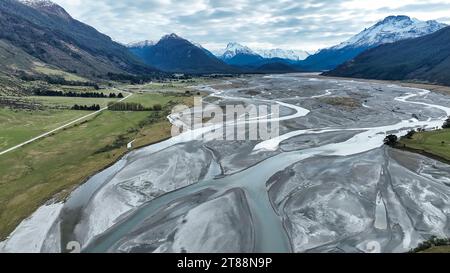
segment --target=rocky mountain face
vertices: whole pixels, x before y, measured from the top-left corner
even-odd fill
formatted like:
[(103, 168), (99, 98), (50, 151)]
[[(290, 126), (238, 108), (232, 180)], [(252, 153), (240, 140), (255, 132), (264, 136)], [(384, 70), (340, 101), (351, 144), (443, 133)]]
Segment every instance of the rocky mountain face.
[(62, 7), (50, 1), (44, 0), (1, 0), (0, 5), (0, 40), (12, 47), (18, 52), (23, 52), (44, 63), (52, 65), (61, 69), (88, 77), (95, 77), (112, 73), (122, 74), (127, 73), (138, 74), (150, 73), (156, 70), (143, 63), (128, 51), (126, 47), (115, 42), (109, 37), (99, 32), (93, 28), (72, 18)]

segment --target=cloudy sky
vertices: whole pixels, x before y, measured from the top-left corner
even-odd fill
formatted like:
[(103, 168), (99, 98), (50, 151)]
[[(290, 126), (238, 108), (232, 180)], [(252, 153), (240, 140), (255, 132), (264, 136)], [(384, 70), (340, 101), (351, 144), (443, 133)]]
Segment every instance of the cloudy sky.
[(375, 23), (388, 15), (408, 15), (423, 20), (435, 19), (450, 24), (450, 0), (397, 0), (393, 1), (379, 0), (213, 0), (52, 0), (65, 8), (73, 17), (93, 26), (102, 32), (123, 43), (145, 40), (157, 40), (165, 34), (174, 33), (193, 41), (200, 43), (210, 50), (216, 50), (223, 47), (230, 41), (235, 41), (254, 48), (270, 48), (301, 49), (312, 51), (337, 44)]

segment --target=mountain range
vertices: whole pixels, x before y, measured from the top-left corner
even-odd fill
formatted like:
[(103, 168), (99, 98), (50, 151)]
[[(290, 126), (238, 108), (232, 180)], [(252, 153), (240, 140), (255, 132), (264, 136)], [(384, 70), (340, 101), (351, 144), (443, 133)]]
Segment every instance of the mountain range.
[(197, 74), (220, 73), (230, 74), (239, 73), (278, 73), (332, 70), (326, 75), (335, 75), (374, 78), (403, 79), (416, 79), (447, 84), (446, 74), (438, 69), (447, 67), (447, 40), (445, 34), (449, 32), (445, 24), (434, 21), (422, 21), (405, 16), (389, 16), (342, 43), (319, 51), (313, 55), (301, 50), (266, 49), (253, 49), (235, 42), (229, 43), (225, 49), (214, 53), (197, 43), (189, 41), (175, 34), (166, 35), (157, 42), (146, 41), (124, 45), (118, 43), (90, 26), (72, 18), (62, 7), (48, 0), (0, 0), (0, 76), (3, 81), (5, 77), (39, 73), (39, 67), (54, 68), (93, 79), (112, 74), (146, 75), (160, 72)]
[(218, 59), (211, 53), (202, 47), (182, 38), (175, 34), (171, 34), (163, 37), (155, 44), (149, 43), (140, 43), (129, 46), (129, 50), (148, 65), (153, 66), (163, 71), (169, 72), (188, 73), (236, 73), (239, 71), (235, 68), (230, 66)]
[[(287, 51), (279, 49), (257, 51), (263, 52), (264, 57), (250, 48), (234, 42), (228, 44), (226, 49), (212, 53), (199, 44), (182, 38), (174, 34), (164, 36), (158, 43), (147, 40), (126, 45), (131, 52), (146, 63), (156, 67), (164, 71), (173, 72), (196, 73), (218, 72), (225, 73), (243, 72), (252, 73), (264, 73), (265, 68), (273, 67), (277, 67), (276, 71), (282, 72), (284, 67), (287, 72), (299, 71), (293, 67), (290, 67), (290, 64), (297, 61), (308, 53), (300, 51), (298, 56), (293, 50)], [(184, 40), (183, 46), (179, 47), (171, 47), (174, 50), (184, 51), (183, 47), (189, 47), (192, 51), (194, 46), (201, 50), (204, 54), (196, 50), (196, 60), (201, 54), (202, 60), (198, 62), (193, 62), (191, 58), (186, 58), (180, 61), (180, 56), (191, 56), (193, 54), (172, 56), (168, 54), (162, 59), (159, 62), (155, 60), (156, 51), (155, 46), (159, 45), (159, 51), (165, 46), (170, 48), (170, 43), (166, 43), (167, 37), (177, 37), (178, 40)], [(219, 70), (218, 59), (222, 64)], [(180, 67), (181, 64), (189, 64), (184, 67)], [(213, 64), (215, 69), (209, 70)], [(275, 64), (271, 66), (267, 66), (267, 64)], [(164, 42), (163, 46), (159, 42)], [(209, 58), (205, 58), (205, 53)], [(223, 64), (227, 64), (226, 68)], [(168, 64), (173, 63), (173, 65)]]
[(395, 80), (413, 80), (437, 84), (450, 85), (450, 27), (447, 27), (434, 33), (414, 39), (409, 39), (383, 45), (366, 51), (352, 60), (325, 74), (326, 75), (374, 79)]

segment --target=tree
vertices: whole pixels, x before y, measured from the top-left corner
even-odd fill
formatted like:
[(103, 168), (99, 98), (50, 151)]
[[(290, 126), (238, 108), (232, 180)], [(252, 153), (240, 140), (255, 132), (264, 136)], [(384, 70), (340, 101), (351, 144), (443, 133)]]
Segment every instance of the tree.
[(411, 139), (412, 139), (412, 138), (416, 132), (414, 129), (410, 131), (409, 131), (406, 136), (406, 138)]
[(156, 104), (153, 106), (153, 110), (156, 111), (161, 111), (162, 109), (162, 108), (161, 104)]
[(450, 127), (450, 117), (448, 117), (443, 126), (444, 129), (449, 129)]
[(398, 137), (395, 135), (389, 135), (384, 139), (384, 143), (385, 145), (394, 146), (398, 143)]

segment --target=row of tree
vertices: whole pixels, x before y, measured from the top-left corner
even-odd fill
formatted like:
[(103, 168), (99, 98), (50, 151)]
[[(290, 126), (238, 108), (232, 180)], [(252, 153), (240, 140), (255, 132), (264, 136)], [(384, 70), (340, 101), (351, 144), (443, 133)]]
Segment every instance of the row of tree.
[(73, 97), (94, 98), (124, 98), (123, 94), (121, 93), (117, 94), (113, 93), (108, 94), (110, 95), (105, 95), (104, 93), (96, 92), (71, 92), (73, 91), (66, 92), (50, 90), (36, 90), (35, 92), (34, 90), (34, 95), (39, 96), (45, 96), (66, 97)]
[(108, 103), (108, 109), (112, 111), (161, 111), (163, 107), (159, 104), (157, 104), (152, 107), (145, 107), (141, 104), (140, 103), (128, 102), (122, 102), (114, 103), (116, 102), (112, 102)]
[(90, 106), (84, 105), (80, 105), (76, 104), (70, 109), (74, 110), (91, 111), (99, 111), (101, 109), (100, 105), (96, 104), (94, 104)]
[(112, 111), (144, 111), (148, 110), (142, 104), (138, 103), (131, 103), (133, 102), (127, 103), (122, 102), (118, 103), (110, 102), (108, 105), (108, 109)]
[[(133, 84), (141, 84), (155, 81), (158, 82), (163, 82), (167, 80), (174, 79), (174, 74), (156, 72), (154, 73), (147, 74), (141, 75), (121, 74), (111, 73), (107, 73), (106, 78), (110, 80), (122, 82), (125, 82)], [(182, 79), (189, 79), (192, 77), (188, 76), (186, 76)]]

